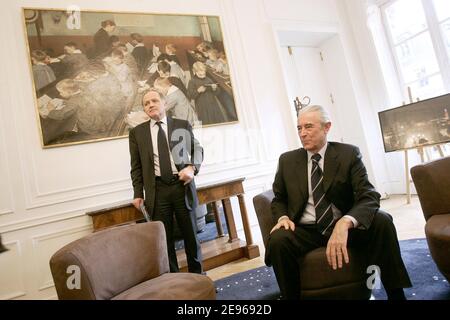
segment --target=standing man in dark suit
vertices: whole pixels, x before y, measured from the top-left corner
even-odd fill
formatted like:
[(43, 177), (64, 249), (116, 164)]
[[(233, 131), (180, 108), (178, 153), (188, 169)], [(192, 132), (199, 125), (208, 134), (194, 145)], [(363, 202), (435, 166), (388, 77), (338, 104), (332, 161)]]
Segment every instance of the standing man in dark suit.
[(170, 269), (171, 273), (179, 271), (173, 237), (173, 231), (174, 213), (184, 240), (189, 272), (202, 273), (201, 248), (196, 235), (195, 209), (198, 202), (194, 178), (198, 172), (203, 159), (203, 149), (193, 135), (192, 128), (187, 121), (171, 118), (166, 116), (164, 96), (154, 88), (143, 94), (143, 107), (150, 120), (139, 125), (129, 132), (129, 145), (131, 161), (131, 175), (134, 191), (133, 205), (139, 209), (143, 203), (153, 220), (162, 221), (165, 227)]
[(331, 126), (328, 114), (322, 106), (310, 106), (300, 110), (298, 118), (298, 132), (303, 148), (285, 153), (280, 156), (278, 168), (273, 185), (274, 198), (272, 202), (272, 211), (275, 225), (271, 231), (267, 246), (265, 261), (267, 265), (272, 265), (282, 294), (283, 299), (300, 299), (300, 272), (297, 259), (317, 247), (326, 246), (326, 254), (329, 265), (335, 270), (342, 267), (344, 263), (351, 263), (347, 251), (347, 246), (363, 247), (368, 253), (368, 265), (375, 265), (379, 267), (381, 280), (386, 290), (389, 299), (405, 299), (403, 288), (412, 286), (401, 256), (396, 232), (391, 216), (380, 209), (380, 196), (370, 182), (358, 148), (351, 145), (334, 142), (327, 142), (327, 134)]

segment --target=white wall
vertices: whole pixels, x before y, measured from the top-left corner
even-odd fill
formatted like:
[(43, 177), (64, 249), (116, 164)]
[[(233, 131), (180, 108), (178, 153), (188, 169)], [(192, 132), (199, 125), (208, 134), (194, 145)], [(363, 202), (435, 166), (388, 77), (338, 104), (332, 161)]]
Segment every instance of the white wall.
[(315, 24), (320, 23), (328, 23), (339, 22), (339, 19), (336, 13), (335, 0), (289, 0), (262, 0), (264, 3), (264, 11), (267, 18), (273, 20), (293, 21), (305, 23), (311, 22)]
[[(287, 97), (276, 43), (272, 30), (272, 22), (279, 21), (312, 24), (337, 24), (342, 17), (336, 13), (335, 0), (182, 0), (152, 1), (130, 0), (126, 1), (76, 0), (59, 1), (41, 0), (18, 0), (4, 2), (0, 17), (2, 24), (0, 35), (5, 45), (0, 52), (0, 191), (0, 233), (10, 250), (0, 256), (0, 299), (47, 299), (56, 297), (48, 264), (50, 256), (63, 245), (92, 231), (90, 219), (84, 213), (97, 207), (130, 201), (132, 193), (129, 171), (128, 140), (122, 139), (43, 150), (40, 145), (21, 11), (21, 7), (60, 8), (75, 4), (83, 9), (115, 11), (217, 15), (221, 17), (224, 39), (230, 66), (240, 122), (236, 124), (204, 129), (196, 133), (202, 141), (206, 154), (205, 163), (197, 180), (199, 186), (239, 177), (245, 177), (246, 202), (254, 232), (259, 232), (251, 200), (254, 195), (271, 187), (279, 154), (298, 145), (295, 128), (292, 124), (289, 110), (292, 106)], [(237, 226), (242, 227), (240, 218), (235, 210)], [(346, 50), (352, 53), (354, 48), (347, 45)]]

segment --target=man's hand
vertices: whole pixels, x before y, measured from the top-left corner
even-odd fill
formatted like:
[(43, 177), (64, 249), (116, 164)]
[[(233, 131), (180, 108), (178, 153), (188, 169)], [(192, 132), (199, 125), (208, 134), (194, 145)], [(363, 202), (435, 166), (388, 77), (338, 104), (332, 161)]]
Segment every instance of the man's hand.
[(143, 198), (134, 198), (132, 202), (135, 208), (139, 210), (140, 210), (140, 208), (141, 204), (145, 201), (144, 200)]
[(278, 222), (272, 229), (270, 232), (270, 234), (276, 230), (281, 229), (279, 228), (284, 227), (286, 230), (291, 229), (293, 232), (295, 229), (295, 225), (287, 216), (282, 218), (278, 221)]
[(191, 164), (183, 169), (178, 173), (179, 177), (179, 180), (184, 181), (184, 185), (186, 185), (190, 183), (193, 180), (194, 176), (194, 168)]
[(349, 219), (344, 217), (338, 220), (334, 228), (331, 236), (327, 244), (326, 253), (327, 259), (330, 266), (335, 270), (338, 268), (342, 268), (343, 264), (343, 259), (348, 265), (349, 259), (347, 249), (348, 230), (353, 227), (353, 222)]

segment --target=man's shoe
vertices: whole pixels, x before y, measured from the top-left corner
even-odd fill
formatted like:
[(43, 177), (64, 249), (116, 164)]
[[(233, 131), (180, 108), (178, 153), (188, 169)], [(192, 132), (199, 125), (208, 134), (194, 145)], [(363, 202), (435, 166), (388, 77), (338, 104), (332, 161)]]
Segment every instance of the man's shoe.
[(399, 288), (395, 289), (386, 289), (388, 300), (393, 300), (402, 301), (407, 300), (404, 294), (403, 288)]

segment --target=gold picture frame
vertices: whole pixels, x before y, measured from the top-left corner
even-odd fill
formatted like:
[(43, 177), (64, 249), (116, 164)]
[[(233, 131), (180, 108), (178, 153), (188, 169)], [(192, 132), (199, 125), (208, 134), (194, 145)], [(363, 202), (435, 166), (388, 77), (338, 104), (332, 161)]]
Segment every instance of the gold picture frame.
[(115, 139), (127, 137), (131, 128), (149, 119), (143, 111), (141, 103), (143, 91), (153, 85), (166, 94), (167, 114), (173, 117), (188, 120), (194, 128), (235, 123), (239, 121), (220, 19), (216, 16), (81, 10), (75, 7), (66, 9), (22, 8), (25, 37), (29, 55), (29, 63), (34, 94), (36, 111), (42, 147), (48, 148)]

